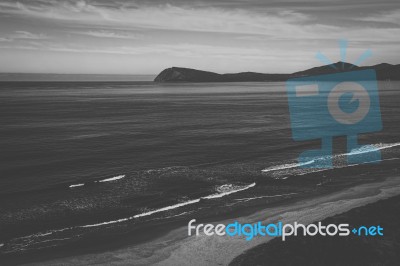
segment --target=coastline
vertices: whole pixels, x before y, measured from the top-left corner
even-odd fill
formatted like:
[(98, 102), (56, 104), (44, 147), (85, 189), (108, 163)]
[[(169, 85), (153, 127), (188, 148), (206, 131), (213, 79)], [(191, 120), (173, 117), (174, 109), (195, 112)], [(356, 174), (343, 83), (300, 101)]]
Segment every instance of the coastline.
[[(106, 252), (68, 257), (35, 263), (28, 265), (63, 265), (67, 264), (82, 265), (92, 264), (123, 265), (129, 264), (134, 265), (181, 265), (186, 262), (195, 265), (205, 265), (214, 264), (227, 265), (235, 258), (248, 250), (273, 239), (272, 237), (255, 238), (251, 241), (245, 241), (243, 237), (202, 237), (187, 237), (187, 227), (183, 226), (157, 238), (132, 246)], [(248, 223), (257, 221), (272, 222), (279, 220), (286, 223), (297, 221), (306, 224), (321, 220), (382, 199), (386, 199), (400, 194), (400, 177), (391, 176), (383, 181), (363, 184), (341, 190), (330, 194), (302, 200), (293, 204), (267, 208), (237, 219), (222, 220), (214, 223), (228, 223), (235, 220)]]
[(397, 265), (400, 259), (400, 255), (398, 251), (400, 247), (398, 240), (400, 236), (400, 230), (398, 226), (400, 222), (400, 217), (396, 211), (400, 209), (400, 196), (395, 196), (390, 198), (379, 200), (379, 201), (355, 208), (347, 212), (324, 219), (321, 223), (324, 225), (331, 224), (348, 224), (353, 228), (359, 228), (365, 226), (380, 226), (383, 230), (381, 236), (369, 235), (361, 235), (351, 234), (346, 237), (337, 236), (330, 237), (319, 235), (313, 237), (300, 235), (296, 237), (288, 237), (285, 242), (277, 238), (249, 250), (237, 257), (229, 264), (230, 266), (253, 265), (275, 265), (279, 266), (284, 265)]

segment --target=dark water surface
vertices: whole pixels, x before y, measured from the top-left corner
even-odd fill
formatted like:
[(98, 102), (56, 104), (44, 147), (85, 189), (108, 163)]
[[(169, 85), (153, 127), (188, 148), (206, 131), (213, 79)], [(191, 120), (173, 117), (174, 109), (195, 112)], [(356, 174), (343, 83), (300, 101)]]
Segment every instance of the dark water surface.
[(217, 162), (250, 156), (279, 147), (282, 142), (276, 137), (288, 138), (288, 120), (284, 94), (277, 92), (282, 90), (281, 84), (225, 84), (156, 85), (144, 82), (131, 84), (75, 83), (1, 84), (2, 142), (2, 173), (0, 187), (0, 193), (9, 193), (44, 188), (54, 185), (88, 181), (107, 178), (140, 170), (156, 169), (173, 166), (184, 166)]
[[(301, 180), (289, 177), (311, 172), (293, 167), (299, 153), (307, 147), (318, 146), (318, 142), (294, 142), (291, 137), (289, 117), (284, 83), (238, 83), (158, 84), (150, 82), (111, 83), (103, 82), (1, 82), (0, 87), (0, 114), (1, 118), (0, 139), (1, 150), (0, 157), (0, 253), (5, 254), (17, 254), (34, 250), (75, 243), (99, 233), (113, 235), (118, 226), (118, 232), (132, 230), (144, 222), (171, 218), (187, 221), (192, 214), (210, 216), (245, 207), (257, 197), (269, 195), (269, 200), (255, 203), (253, 207), (312, 191), (331, 181), (327, 175), (319, 174)], [(360, 142), (377, 144), (386, 159), (394, 158), (389, 150), (398, 145), (400, 83), (383, 81), (380, 85), (381, 107), (384, 128), (382, 132), (361, 136)], [(394, 170), (369, 165), (368, 171), (377, 172)], [(346, 152), (339, 138), (335, 150), (338, 154)], [(346, 171), (341, 176), (356, 176), (356, 172)], [(261, 172), (268, 167), (273, 170)]]

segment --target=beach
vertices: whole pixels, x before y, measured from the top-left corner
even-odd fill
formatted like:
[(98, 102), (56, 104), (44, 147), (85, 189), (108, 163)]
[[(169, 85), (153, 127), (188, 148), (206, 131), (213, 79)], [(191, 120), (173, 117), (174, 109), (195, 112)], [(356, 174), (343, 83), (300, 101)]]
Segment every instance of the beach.
[[(209, 237), (205, 236), (187, 237), (187, 226), (171, 231), (166, 235), (150, 242), (132, 247), (105, 253), (86, 255), (40, 263), (40, 265), (63, 265), (67, 264), (82, 265), (94, 264), (109, 265), (188, 265), (227, 265), (236, 257), (251, 248), (271, 240), (271, 237), (259, 237), (248, 242), (242, 237), (229, 238), (225, 237)], [(400, 176), (389, 178), (382, 182), (361, 185), (326, 196), (301, 201), (291, 205), (265, 209), (246, 217), (241, 217), (235, 220), (227, 220), (215, 222), (228, 224), (233, 221), (248, 223), (260, 221), (265, 222), (272, 222), (281, 221), (285, 223), (291, 223), (295, 221), (307, 224), (322, 220), (329, 217), (346, 212), (352, 209), (395, 196), (400, 195)]]
[(290, 237), (284, 242), (278, 239), (260, 245), (247, 251), (234, 259), (229, 265), (328, 265), (397, 265), (399, 258), (399, 245), (398, 241), (400, 234), (398, 226), (399, 222), (399, 216), (397, 210), (399, 210), (400, 200), (400, 196), (395, 196), (387, 199), (383, 199), (367, 205), (353, 209), (349, 211), (323, 220), (321, 224), (335, 224), (348, 223), (356, 228), (360, 226), (374, 226), (378, 225), (384, 228), (381, 236), (367, 235), (364, 234), (360, 236), (353, 233), (350, 237), (346, 237), (337, 236), (331, 237), (320, 236), (314, 237), (304, 236)]

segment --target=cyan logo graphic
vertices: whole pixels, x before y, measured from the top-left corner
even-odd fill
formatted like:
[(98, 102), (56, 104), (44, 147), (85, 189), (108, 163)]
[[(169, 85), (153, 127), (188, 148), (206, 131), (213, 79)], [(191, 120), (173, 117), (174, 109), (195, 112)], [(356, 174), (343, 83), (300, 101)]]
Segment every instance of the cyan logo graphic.
[[(380, 152), (371, 145), (359, 146), (357, 134), (380, 131), (382, 127), (378, 90), (375, 71), (371, 69), (366, 70), (342, 72), (331, 74), (295, 78), (288, 80), (286, 85), (287, 89), (290, 115), (292, 132), (292, 136), (295, 141), (300, 141), (321, 139), (321, 149), (304, 151), (299, 157), (299, 163), (301, 167), (314, 168), (332, 168), (332, 136), (347, 136), (347, 164), (356, 164), (374, 162), (379, 162), (381, 158)], [(317, 57), (321, 57), (320, 53)]]

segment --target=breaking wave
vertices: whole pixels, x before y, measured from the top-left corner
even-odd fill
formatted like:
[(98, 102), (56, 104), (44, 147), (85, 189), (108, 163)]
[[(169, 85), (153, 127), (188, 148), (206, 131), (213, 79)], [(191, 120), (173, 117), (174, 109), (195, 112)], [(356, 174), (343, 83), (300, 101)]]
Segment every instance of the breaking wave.
[(256, 184), (257, 183), (254, 183), (244, 186), (229, 184), (227, 184), (220, 186), (216, 189), (219, 193), (214, 194), (204, 197), (203, 198), (203, 199), (207, 199), (220, 198), (227, 195), (231, 194), (248, 189), (255, 186)]
[(108, 182), (117, 180), (121, 179), (125, 177), (125, 175), (120, 175), (113, 177), (104, 179), (102, 180), (97, 181), (95, 182), (100, 182), (100, 183), (104, 182)]
[(312, 160), (311, 160), (304, 163), (296, 163), (284, 164), (270, 167), (262, 170), (263, 173), (267, 172), (279, 170), (283, 170), (288, 169), (295, 168), (307, 165), (313, 164), (316, 161)]
[(99, 223), (88, 225), (80, 226), (81, 228), (94, 227), (105, 225), (113, 224), (123, 222), (137, 218), (148, 216), (153, 214), (170, 210), (174, 209), (188, 205), (197, 203), (204, 199), (209, 199), (220, 198), (224, 196), (245, 190), (255, 186), (256, 182), (248, 185), (242, 186), (244, 185), (238, 185), (228, 184), (220, 186), (216, 189), (219, 193), (214, 194), (196, 199), (190, 200), (185, 202), (179, 203), (150, 211), (134, 215), (130, 217)]
[[(315, 172), (324, 171), (328, 169), (308, 168), (300, 168), (303, 166), (311, 165), (317, 160), (323, 161), (329, 159), (335, 158), (339, 158), (350, 155), (354, 155), (365, 154), (379, 150), (389, 149), (400, 145), (400, 141), (395, 143), (381, 143), (366, 145), (361, 146), (346, 153), (339, 154), (315, 158), (304, 163), (287, 163), (273, 166), (266, 168), (260, 171), (263, 173), (273, 172), (272, 175), (278, 179), (286, 179), (287, 177), (276, 176), (274, 173), (278, 173), (280, 172), (286, 175), (290, 173), (284, 170), (293, 169), (293, 174), (297, 174), (302, 175), (306, 174), (310, 172)], [(354, 166), (352, 165), (344, 165), (340, 166), (334, 166), (341, 168), (347, 166)], [(376, 162), (374, 161), (369, 161), (368, 163)]]
[(81, 183), (77, 184), (73, 184), (68, 187), (71, 188), (83, 186), (86, 185), (84, 183)]

